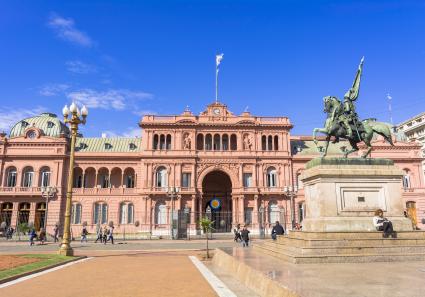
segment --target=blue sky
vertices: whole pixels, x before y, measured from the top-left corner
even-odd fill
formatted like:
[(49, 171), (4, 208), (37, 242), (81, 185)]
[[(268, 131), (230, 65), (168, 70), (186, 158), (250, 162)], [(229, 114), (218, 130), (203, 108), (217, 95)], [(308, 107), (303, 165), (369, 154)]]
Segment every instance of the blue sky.
[(63, 105), (74, 99), (85, 102), (89, 107), (90, 113), (87, 124), (82, 131), (87, 136), (100, 136), (103, 131), (111, 135), (139, 135), (138, 121), (143, 114), (180, 114), (187, 104), (196, 115), (214, 100), (215, 66), (215, 54), (224, 52), (220, 73), (220, 101), (227, 104), (230, 110), (238, 114), (248, 106), (252, 114), (264, 116), (288, 116), (295, 126), (291, 134), (311, 134), (312, 128), (323, 126), (322, 97), (330, 95), (341, 97), (350, 86), (361, 57), (365, 56), (364, 72), (357, 107), (360, 118), (376, 117), (383, 121), (389, 121), (387, 94), (392, 96), (394, 122), (398, 123), (425, 110), (425, 3), (420, 1), (113, 1), (0, 1), (0, 129), (8, 131), (11, 124), (24, 117), (44, 111), (60, 114)]

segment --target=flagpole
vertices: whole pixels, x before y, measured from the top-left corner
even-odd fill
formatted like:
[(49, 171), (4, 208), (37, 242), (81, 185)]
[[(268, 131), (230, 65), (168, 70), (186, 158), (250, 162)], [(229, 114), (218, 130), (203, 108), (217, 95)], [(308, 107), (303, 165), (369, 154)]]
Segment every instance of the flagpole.
[(216, 105), (218, 102), (218, 66), (216, 62), (216, 88), (215, 101)]

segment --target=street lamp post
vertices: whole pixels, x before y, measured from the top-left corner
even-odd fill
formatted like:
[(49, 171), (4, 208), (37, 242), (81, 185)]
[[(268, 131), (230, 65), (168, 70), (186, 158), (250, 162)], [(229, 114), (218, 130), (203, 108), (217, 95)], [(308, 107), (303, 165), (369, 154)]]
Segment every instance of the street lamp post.
[(70, 244), (71, 236), (70, 220), (71, 218), (72, 196), (73, 178), (73, 174), (75, 147), (78, 128), (79, 124), (85, 124), (88, 111), (84, 105), (81, 110), (81, 113), (74, 101), (68, 109), (67, 105), (65, 105), (62, 111), (63, 113), (65, 123), (70, 125), (71, 134), (70, 155), (68, 178), (67, 182), (66, 203), (65, 211), (64, 230), (62, 243), (58, 252), (59, 254), (69, 256), (73, 256), (73, 250)]
[(44, 220), (44, 229), (47, 230), (47, 224), (48, 206), (49, 200), (54, 196), (57, 191), (56, 187), (48, 186), (46, 187), (42, 187), (42, 197), (46, 199), (46, 206)]
[(296, 222), (295, 217), (295, 205), (294, 198), (298, 190), (297, 186), (292, 187), (291, 184), (289, 187), (285, 186), (284, 189), (284, 193), (288, 196), (290, 197), (291, 223), (291, 230), (294, 230)]
[(178, 187), (168, 187), (167, 192), (170, 198), (171, 207), (170, 218), (170, 235), (171, 239), (175, 239), (174, 236), (174, 223), (173, 225), (174, 217), (174, 200), (177, 196), (180, 191), (180, 188)]

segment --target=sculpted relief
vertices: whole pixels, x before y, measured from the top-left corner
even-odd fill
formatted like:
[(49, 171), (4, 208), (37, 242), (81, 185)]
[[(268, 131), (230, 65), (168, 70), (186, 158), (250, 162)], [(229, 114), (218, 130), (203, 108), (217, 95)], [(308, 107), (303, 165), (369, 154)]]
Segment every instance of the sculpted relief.
[(251, 136), (249, 134), (245, 134), (243, 138), (243, 149), (246, 150), (252, 151), (251, 150), (253, 145)]
[(187, 133), (185, 133), (183, 141), (183, 148), (187, 150), (190, 150), (191, 148), (191, 141), (192, 143), (190, 135)]

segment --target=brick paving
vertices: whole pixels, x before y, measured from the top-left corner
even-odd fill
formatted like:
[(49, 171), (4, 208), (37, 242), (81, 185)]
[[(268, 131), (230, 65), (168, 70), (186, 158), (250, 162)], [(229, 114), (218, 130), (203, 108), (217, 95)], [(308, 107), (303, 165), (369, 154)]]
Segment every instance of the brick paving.
[(174, 251), (164, 252), (152, 251), (130, 252), (102, 252), (90, 251), (89, 255), (94, 257), (90, 260), (39, 276), (5, 288), (0, 289), (0, 296), (17, 297), (41, 297), (50, 296), (73, 297), (77, 296), (94, 297), (133, 297), (137, 296), (172, 297), (212, 297), (217, 295), (187, 257), (197, 252), (185, 251)]

